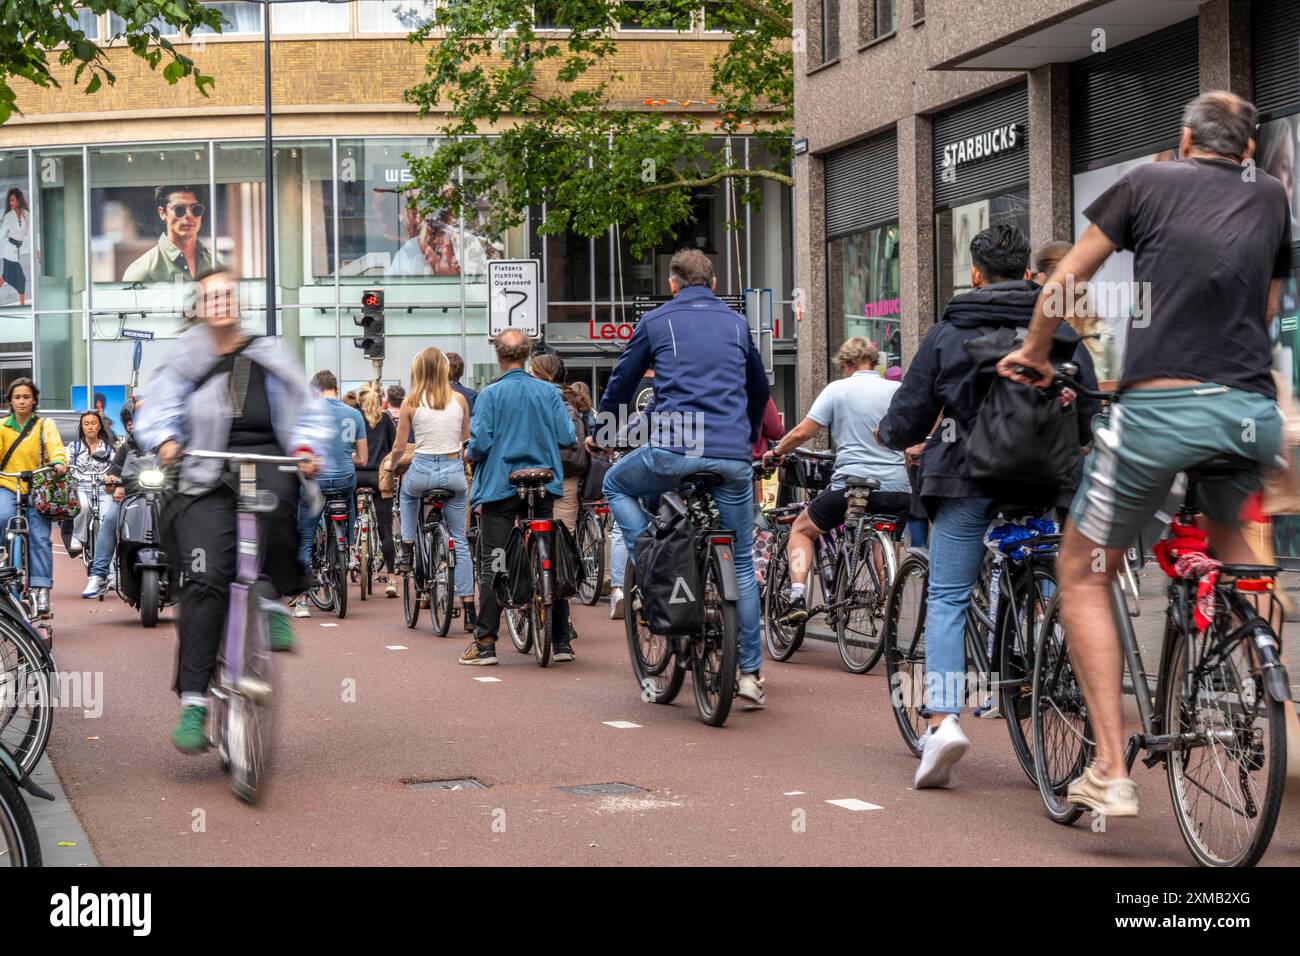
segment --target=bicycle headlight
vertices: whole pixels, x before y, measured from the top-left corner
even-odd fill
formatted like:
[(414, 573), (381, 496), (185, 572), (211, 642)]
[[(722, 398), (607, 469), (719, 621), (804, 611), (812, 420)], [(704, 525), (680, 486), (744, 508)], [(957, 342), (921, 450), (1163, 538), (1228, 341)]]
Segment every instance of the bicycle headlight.
[(141, 472), (138, 476), (138, 482), (141, 487), (152, 490), (161, 489), (165, 483), (165, 475), (163, 471), (159, 469), (149, 469)]

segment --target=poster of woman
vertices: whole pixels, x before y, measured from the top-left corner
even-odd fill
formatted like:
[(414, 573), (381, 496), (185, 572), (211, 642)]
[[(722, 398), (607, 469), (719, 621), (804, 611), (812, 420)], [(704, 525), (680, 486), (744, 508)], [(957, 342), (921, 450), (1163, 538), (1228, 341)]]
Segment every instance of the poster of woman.
[(30, 303), (31, 288), (31, 212), (26, 179), (11, 178), (0, 178), (0, 192), (4, 197), (3, 207), (0, 211), (0, 307), (13, 306), (25, 307)]

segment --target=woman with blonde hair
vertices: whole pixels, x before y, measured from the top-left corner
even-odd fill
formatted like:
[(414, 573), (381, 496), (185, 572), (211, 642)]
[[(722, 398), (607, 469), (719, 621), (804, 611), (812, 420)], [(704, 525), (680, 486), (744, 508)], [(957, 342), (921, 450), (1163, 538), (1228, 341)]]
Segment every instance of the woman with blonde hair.
[(466, 537), (468, 492), (461, 447), (470, 436), (470, 412), (465, 399), (451, 389), (448, 358), (438, 347), (427, 347), (414, 357), (411, 368), (411, 386), (402, 404), (392, 453), (394, 461), (400, 461), (414, 426), (415, 434), (415, 454), (400, 486), (400, 551), (397, 557), (398, 573), (410, 573), (422, 495), (431, 489), (442, 488), (453, 491), (454, 495), (443, 504), (444, 515), (454, 542), (455, 551), (462, 557), (455, 565), (455, 588), (462, 601), (464, 629), (468, 632), (474, 628), (473, 574)]
[(385, 573), (383, 578), (388, 598), (397, 598), (397, 590), (392, 575), (395, 564), (395, 556), (392, 532), (392, 498), (383, 496), (379, 489), (379, 465), (392, 449), (397, 427), (392, 416), (385, 414), (380, 401), (379, 383), (369, 383), (359, 391), (359, 407), (366, 425), (368, 460), (363, 466), (357, 468), (357, 487), (371, 489), (376, 512)]
[[(1097, 313), (1088, 289), (1086, 285), (1077, 289), (1073, 301), (1066, 302), (1064, 319), (1079, 334), (1092, 359), (1097, 379), (1101, 383), (1113, 378), (1111, 355), (1113, 348), (1113, 333), (1104, 319)], [(1045, 244), (1035, 251), (1033, 257), (1034, 281), (1041, 286), (1046, 285), (1059, 264), (1072, 248), (1072, 244), (1062, 240), (1056, 240)]]

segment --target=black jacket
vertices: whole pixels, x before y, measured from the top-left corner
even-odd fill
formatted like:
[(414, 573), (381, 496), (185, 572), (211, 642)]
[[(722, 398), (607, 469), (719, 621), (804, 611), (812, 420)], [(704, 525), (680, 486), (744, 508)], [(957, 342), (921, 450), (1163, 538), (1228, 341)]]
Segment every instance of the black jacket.
[[(991, 284), (957, 296), (946, 306), (941, 321), (932, 327), (911, 363), (878, 431), (883, 444), (900, 451), (921, 441), (934, 430), (922, 457), (920, 493), (932, 515), (941, 498), (989, 497), (1006, 504), (1065, 506), (1077, 485), (1083, 456), (1072, 487), (1056, 489), (1006, 482), (991, 483), (972, 480), (967, 469), (965, 440), (996, 373), (992, 365), (979, 366), (964, 344), (998, 329), (1009, 327), (1021, 334), (1028, 328), (1040, 287), (1027, 280)], [(1071, 361), (1080, 367), (1079, 382), (1095, 390), (1097, 383), (1090, 355), (1074, 330), (1063, 320), (1054, 334), (1052, 355), (1054, 362)], [(1081, 448), (1091, 443), (1091, 420), (1100, 407), (1096, 400), (1078, 397), (1079, 440)], [(935, 425), (941, 414), (956, 421)]]

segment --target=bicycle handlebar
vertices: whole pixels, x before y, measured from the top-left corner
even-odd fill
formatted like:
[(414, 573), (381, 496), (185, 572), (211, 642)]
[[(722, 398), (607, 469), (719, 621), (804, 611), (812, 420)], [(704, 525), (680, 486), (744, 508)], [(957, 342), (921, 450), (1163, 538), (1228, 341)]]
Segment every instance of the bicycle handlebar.
[(199, 450), (182, 450), (182, 456), (187, 457), (232, 461), (298, 465), (302, 462), (311, 460), (310, 456), (279, 456), (244, 453), (218, 452)]
[(55, 471), (56, 466), (52, 464), (33, 470), (14, 473), (6, 472), (0, 472), (0, 477), (27, 480), (38, 474), (50, 473)]
[[(1053, 368), (1055, 378), (1078, 394), (1101, 401), (1113, 401), (1119, 397), (1119, 392), (1109, 392), (1092, 389), (1082, 384), (1075, 378), (1079, 373), (1079, 366), (1073, 363), (1064, 363)], [(1018, 374), (1027, 375), (1030, 371), (1027, 367), (1016, 365), (1012, 369)]]

